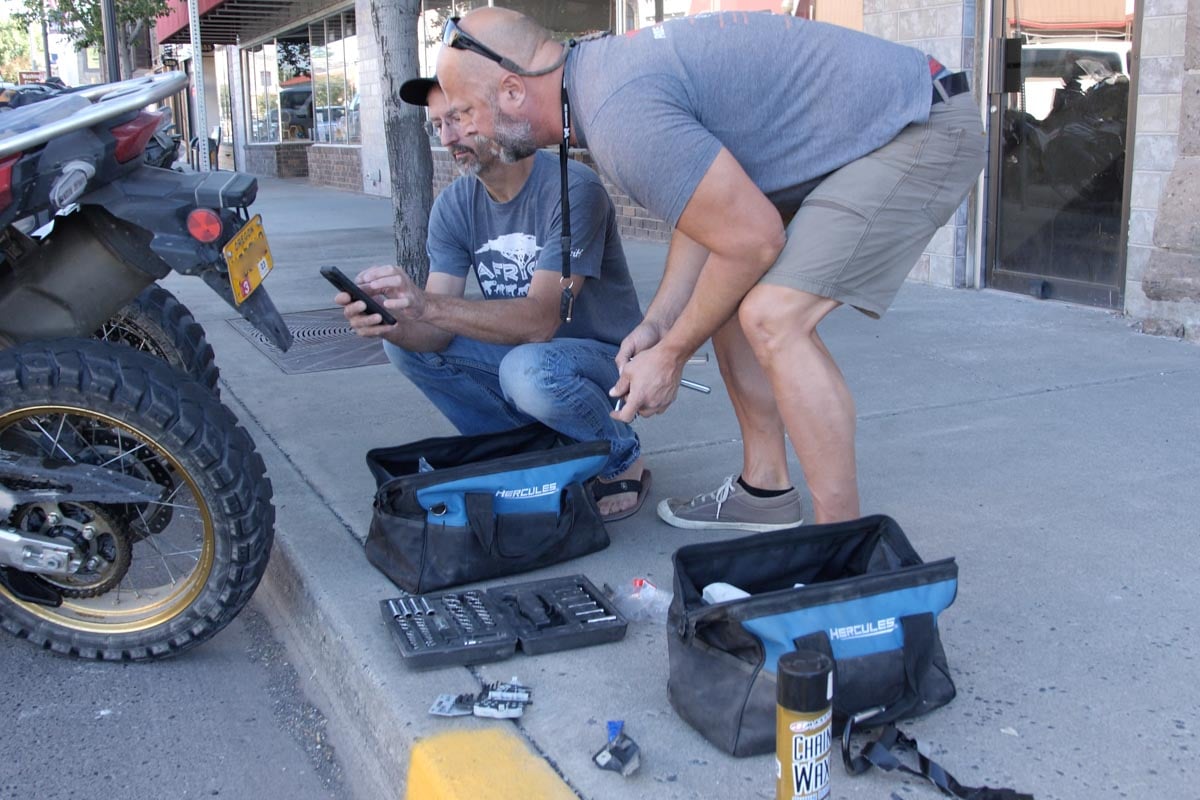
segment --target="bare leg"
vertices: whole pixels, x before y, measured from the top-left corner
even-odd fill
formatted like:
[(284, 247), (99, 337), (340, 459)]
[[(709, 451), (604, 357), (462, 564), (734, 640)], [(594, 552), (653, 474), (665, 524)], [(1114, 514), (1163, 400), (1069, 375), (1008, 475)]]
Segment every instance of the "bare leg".
[(760, 489), (780, 490), (792, 487), (787, 467), (783, 422), (779, 414), (771, 385), (735, 315), (712, 338), (717, 361), (741, 430), (744, 450), (744, 462), (741, 474), (746, 483)]
[(750, 291), (737, 313), (746, 337), (771, 384), (779, 414), (794, 446), (813, 499), (814, 522), (821, 524), (860, 517), (855, 456), (856, 412), (854, 402), (841, 372), (815, 330), (818, 324), (840, 302), (802, 291), (762, 283)]

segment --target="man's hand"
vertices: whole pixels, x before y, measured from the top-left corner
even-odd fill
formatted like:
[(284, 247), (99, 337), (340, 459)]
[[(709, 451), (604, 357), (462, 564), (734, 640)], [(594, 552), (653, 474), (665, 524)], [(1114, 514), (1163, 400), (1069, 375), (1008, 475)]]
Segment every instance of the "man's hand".
[(614, 418), (629, 423), (639, 416), (650, 416), (663, 413), (675, 399), (687, 355), (679, 356), (664, 346), (656, 345), (638, 353), (637, 358), (627, 360), (621, 368), (617, 383), (610, 392), (610, 396), (624, 398), (624, 405), (610, 415)]
[[(367, 313), (365, 304), (345, 292), (338, 292), (334, 297), (334, 302), (343, 307), (343, 314), (356, 334), (365, 337), (384, 337), (398, 326), (383, 324), (380, 315), (372, 313)], [(371, 271), (392, 272), (396, 267), (374, 267), (357, 275), (354, 282), (383, 305), (386, 297), (381, 293), (372, 291), (364, 277)]]
[(380, 298), (384, 306), (396, 316), (419, 321), (424, 313), (425, 303), (425, 294), (401, 268), (394, 266), (378, 266), (363, 271), (354, 279), (370, 294)]
[(623, 339), (615, 359), (619, 372), (623, 370), (626, 364), (636, 355), (656, 345), (662, 337), (662, 329), (655, 323), (643, 320)]

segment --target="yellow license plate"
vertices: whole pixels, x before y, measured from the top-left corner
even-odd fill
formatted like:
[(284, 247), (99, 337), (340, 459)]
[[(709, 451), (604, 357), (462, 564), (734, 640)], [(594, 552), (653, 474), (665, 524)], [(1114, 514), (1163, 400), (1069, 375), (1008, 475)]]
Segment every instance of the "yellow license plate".
[(273, 267), (273, 261), (262, 224), (260, 215), (255, 215), (225, 246), (222, 251), (227, 264), (231, 286), (235, 302), (239, 305), (248, 298), (263, 281)]

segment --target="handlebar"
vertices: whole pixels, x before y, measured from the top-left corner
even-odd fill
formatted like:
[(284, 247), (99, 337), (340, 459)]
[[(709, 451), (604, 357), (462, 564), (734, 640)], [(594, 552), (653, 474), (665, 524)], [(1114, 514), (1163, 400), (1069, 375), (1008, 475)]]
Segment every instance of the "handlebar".
[(0, 159), (41, 145), (57, 137), (93, 126), (104, 121), (141, 108), (175, 94), (188, 85), (189, 79), (184, 72), (175, 71), (144, 76), (114, 83), (92, 86), (70, 93), (83, 96), (92, 102), (91, 106), (67, 117), (25, 132), (0, 139)]

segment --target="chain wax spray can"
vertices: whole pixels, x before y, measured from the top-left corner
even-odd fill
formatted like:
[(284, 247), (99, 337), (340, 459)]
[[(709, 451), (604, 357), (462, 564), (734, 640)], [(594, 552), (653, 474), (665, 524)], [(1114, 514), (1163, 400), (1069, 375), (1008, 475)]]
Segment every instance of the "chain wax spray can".
[(777, 706), (776, 757), (777, 779), (776, 800), (823, 800), (830, 797), (830, 755), (832, 739), (832, 660), (821, 652), (799, 651), (785, 654), (779, 660), (777, 670)]

